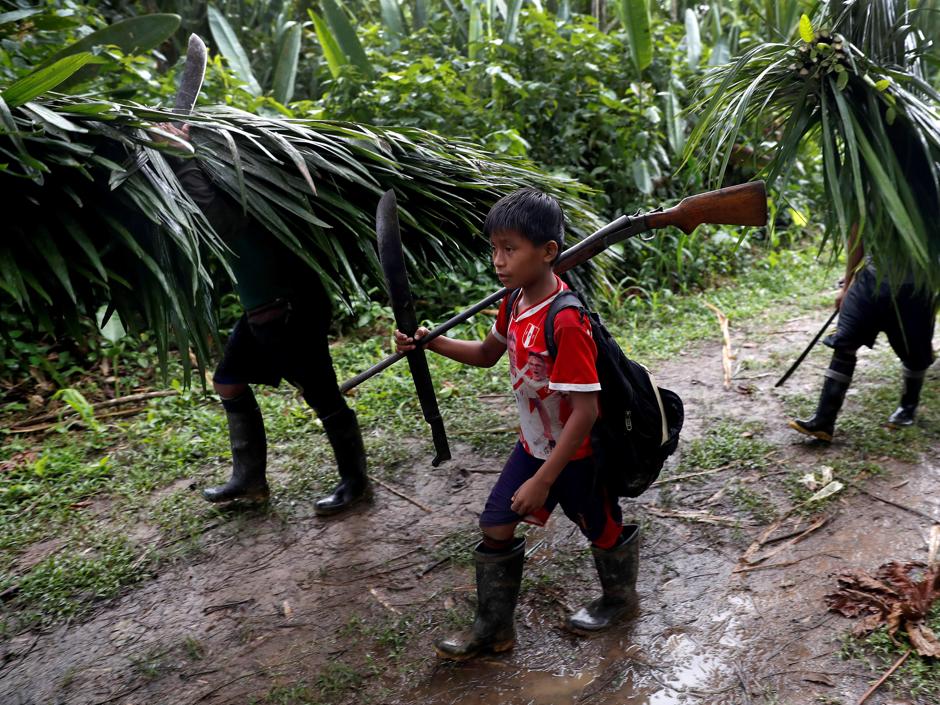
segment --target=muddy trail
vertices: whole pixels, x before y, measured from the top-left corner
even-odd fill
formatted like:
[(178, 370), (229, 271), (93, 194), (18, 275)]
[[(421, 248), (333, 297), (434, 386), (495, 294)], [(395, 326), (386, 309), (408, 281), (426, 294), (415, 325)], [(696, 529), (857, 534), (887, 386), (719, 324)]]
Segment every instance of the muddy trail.
[[(729, 389), (723, 385), (721, 339), (697, 346), (654, 368), (659, 383), (680, 393), (687, 407), (681, 451), (671, 459), (659, 484), (636, 501), (623, 500), (625, 519), (642, 525), (640, 592), (643, 610), (638, 619), (592, 639), (576, 638), (561, 627), (566, 613), (594, 595), (597, 581), (585, 542), (559, 510), (544, 529), (529, 529), (526, 575), (517, 615), (518, 642), (513, 653), (455, 665), (434, 659), (431, 640), (473, 615), (474, 587), (469, 557), (478, 512), (502, 463), (457, 443), (452, 461), (432, 470), (426, 442), (408, 440), (411, 458), (393, 480), (375, 488), (374, 502), (338, 519), (324, 520), (299, 505), (289, 522), (261, 510), (242, 512), (203, 535), (198, 552), (76, 623), (15, 636), (0, 645), (0, 702), (13, 704), (200, 703), (478, 703), (514, 705), (721, 703), (855, 703), (881, 673), (838, 655), (851, 621), (827, 612), (823, 596), (835, 586), (833, 574), (850, 566), (871, 570), (889, 559), (924, 559), (931, 516), (940, 520), (940, 442), (917, 454), (916, 462), (900, 462), (853, 443), (851, 434), (865, 434), (865, 426), (849, 422), (832, 446), (813, 445), (785, 427), (786, 415), (814, 400), (828, 356), (818, 349), (781, 391), (772, 389), (776, 378), (826, 318), (824, 311), (761, 330), (757, 324), (731, 325), (737, 371)], [(872, 469), (820, 506), (800, 505), (793, 479), (828, 466), (844, 479), (847, 456)], [(880, 385), (890, 393), (879, 418), (893, 411), (898, 366), (882, 341), (876, 350), (861, 353), (855, 395)], [(927, 703), (881, 688), (868, 703)], [(921, 423), (935, 424), (940, 410), (923, 406)], [(851, 396), (843, 418), (862, 413)], [(932, 368), (927, 384), (936, 386), (940, 372)], [(512, 414), (498, 399), (493, 412)]]

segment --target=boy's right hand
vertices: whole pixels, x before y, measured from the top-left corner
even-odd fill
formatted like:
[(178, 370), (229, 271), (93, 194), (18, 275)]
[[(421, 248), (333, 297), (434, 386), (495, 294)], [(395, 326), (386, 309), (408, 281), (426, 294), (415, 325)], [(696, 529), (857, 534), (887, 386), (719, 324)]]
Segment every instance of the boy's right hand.
[(395, 331), (396, 352), (400, 353), (405, 353), (416, 349), (415, 341), (419, 340), (429, 334), (430, 331), (425, 327), (421, 326), (415, 332), (413, 337), (407, 336), (399, 330)]

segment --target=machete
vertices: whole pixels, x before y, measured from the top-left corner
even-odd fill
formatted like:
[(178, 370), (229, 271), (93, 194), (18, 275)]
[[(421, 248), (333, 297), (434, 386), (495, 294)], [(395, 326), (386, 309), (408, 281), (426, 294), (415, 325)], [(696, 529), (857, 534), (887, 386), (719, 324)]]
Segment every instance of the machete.
[[(382, 197), (377, 207), (376, 224), (379, 257), (385, 278), (397, 328), (409, 336), (413, 336), (418, 327), (418, 323), (406, 269), (397, 211), (397, 200), (393, 190), (389, 190)], [(431, 375), (423, 346), (419, 347), (406, 355), (425, 420), (431, 427), (436, 454), (431, 464), (435, 467), (452, 457), (438, 405)]]
[(204, 81), (207, 63), (207, 47), (200, 37), (195, 34), (191, 34), (188, 43), (186, 58), (175, 101), (173, 112), (182, 115), (187, 115), (192, 112)]

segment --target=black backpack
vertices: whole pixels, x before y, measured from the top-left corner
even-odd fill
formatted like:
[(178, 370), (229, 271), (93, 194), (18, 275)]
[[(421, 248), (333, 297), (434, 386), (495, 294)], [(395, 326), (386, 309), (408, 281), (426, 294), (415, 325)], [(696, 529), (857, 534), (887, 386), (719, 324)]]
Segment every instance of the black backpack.
[[(555, 316), (564, 308), (576, 308), (581, 315), (589, 318), (597, 352), (597, 370), (601, 388), (599, 393), (600, 415), (592, 430), (591, 438), (595, 461), (609, 492), (614, 496), (637, 497), (657, 479), (667, 457), (676, 450), (684, 418), (684, 407), (681, 399), (675, 392), (657, 386), (647, 368), (628, 358), (595, 312), (591, 311), (579, 294), (566, 289), (556, 296), (547, 313), (545, 332), (548, 353), (554, 358), (558, 354), (553, 332)], [(508, 305), (510, 312), (519, 294), (519, 289), (510, 294)]]

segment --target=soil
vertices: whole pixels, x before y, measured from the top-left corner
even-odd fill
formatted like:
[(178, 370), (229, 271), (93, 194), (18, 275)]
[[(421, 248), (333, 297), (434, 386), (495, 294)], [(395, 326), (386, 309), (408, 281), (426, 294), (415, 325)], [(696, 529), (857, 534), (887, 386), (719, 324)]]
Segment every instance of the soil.
[[(378, 486), (373, 502), (338, 518), (322, 519), (300, 506), (289, 523), (270, 513), (249, 510), (203, 535), (200, 551), (100, 608), (88, 619), (47, 632), (19, 634), (0, 645), (0, 702), (8, 704), (202, 703), (293, 702), (545, 705), (661, 705), (684, 702), (718, 704), (856, 702), (878, 676), (859, 662), (839, 659), (841, 639), (853, 622), (828, 612), (822, 597), (835, 586), (833, 574), (850, 566), (871, 570), (889, 559), (924, 559), (930, 520), (873, 498), (874, 494), (940, 520), (940, 447), (935, 447), (914, 465), (885, 460), (883, 473), (864, 483), (866, 493), (847, 490), (823, 509), (826, 523), (796, 543), (768, 542), (758, 554), (785, 545), (783, 550), (741, 573), (743, 553), (770, 526), (727, 501), (728, 470), (658, 486), (636, 500), (623, 500), (625, 519), (641, 524), (640, 617), (595, 638), (579, 638), (562, 629), (564, 615), (596, 593), (596, 577), (584, 540), (559, 511), (546, 527), (528, 532), (527, 580), (517, 612), (518, 643), (511, 653), (460, 664), (441, 663), (433, 656), (432, 639), (472, 613), (473, 571), (467, 562), (439, 560), (444, 538), (463, 535), (467, 544), (457, 555), (469, 554), (476, 518), (501, 463), (456, 443), (453, 460), (433, 470), (423, 441), (410, 441), (412, 460), (390, 483), (430, 512)], [(762, 438), (775, 446), (769, 467), (740, 471), (739, 482), (759, 489), (764, 478), (802, 468), (807, 472), (840, 457), (840, 441), (821, 447), (787, 429), (784, 399), (772, 387), (784, 359), (792, 359), (827, 317), (822, 313), (790, 320), (776, 331), (731, 327), (739, 362), (751, 361), (728, 390), (722, 384), (720, 337), (655, 368), (658, 383), (679, 392), (687, 406), (683, 444), (703, 435), (718, 419), (760, 424)], [(812, 355), (785, 388), (815, 396), (828, 355), (822, 349)], [(807, 529), (819, 516), (795, 515), (775, 528), (771, 539)], [(911, 703), (882, 688), (867, 701), (873, 705)], [(860, 385), (879, 360), (862, 353), (856, 378)], [(397, 627), (406, 622), (408, 638), (396, 641)], [(697, 512), (697, 520), (676, 518), (680, 512)], [(54, 543), (35, 548), (41, 553), (56, 549)]]

